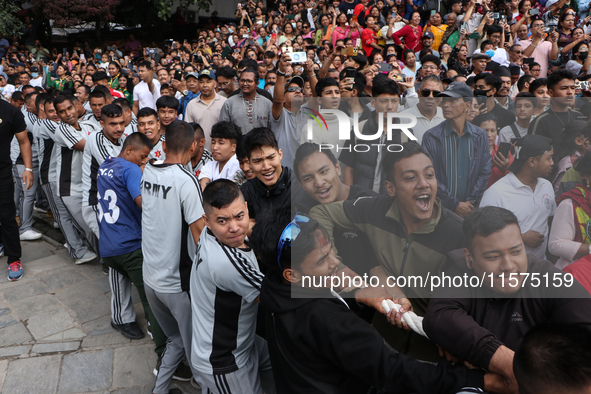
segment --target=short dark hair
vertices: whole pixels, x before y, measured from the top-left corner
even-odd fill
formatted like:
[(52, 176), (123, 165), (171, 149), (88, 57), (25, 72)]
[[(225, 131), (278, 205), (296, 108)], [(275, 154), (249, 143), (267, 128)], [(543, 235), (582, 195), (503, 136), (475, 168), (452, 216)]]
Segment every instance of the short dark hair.
[(236, 150), (236, 157), (239, 161), (245, 158), (248, 158), (248, 156), (245, 143), (246, 143), (246, 136), (244, 135), (242, 136), (241, 136), (237, 143)]
[(258, 63), (256, 60), (248, 58), (241, 60), (238, 64), (238, 69), (243, 69), (243, 72), (250, 68), (251, 69), (255, 69), (258, 67)]
[(567, 390), (574, 392), (582, 392), (589, 389), (591, 381), (591, 331), (588, 326), (581, 324), (571, 324), (545, 323), (532, 328), (523, 338), (520, 346), (514, 354), (513, 365), (513, 371), (519, 387), (519, 392), (523, 394), (530, 394), (544, 392), (563, 392)]
[(487, 237), (492, 234), (500, 231), (509, 225), (514, 224), (519, 227), (519, 223), (517, 217), (510, 211), (504, 208), (488, 206), (487, 207), (476, 209), (466, 216), (463, 223), (463, 233), (468, 248), (472, 253), (472, 242), (475, 236)]
[(102, 80), (109, 80), (109, 77), (106, 72), (102, 71), (97, 71), (96, 73), (92, 75), (92, 81), (95, 83)]
[(146, 117), (153, 116), (157, 119), (158, 119), (158, 115), (156, 111), (150, 107), (144, 107), (139, 110), (138, 113), (136, 117), (138, 120), (143, 117)]
[(520, 91), (524, 89), (526, 83), (532, 83), (530, 82), (536, 78), (532, 75), (524, 75), (518, 79), (517, 85), (518, 91)]
[(530, 93), (534, 93), (539, 87), (544, 86), (548, 86), (548, 79), (546, 78), (537, 78), (539, 79), (535, 79), (530, 83), (529, 87), (529, 91)]
[(328, 87), (335, 86), (339, 87), (339, 82), (335, 79), (331, 77), (326, 77), (319, 79), (315, 87), (316, 95), (319, 97), (323, 96), (322, 95), (323, 90)]
[(487, 39), (487, 40), (482, 41), (480, 45), (480, 49), (483, 53), (484, 52), (484, 48), (488, 45), (494, 45), (491, 41)]
[(89, 86), (82, 84), (77, 87), (82, 87), (84, 89), (86, 94), (89, 95), (91, 92), (91, 90)]
[(148, 147), (151, 151), (153, 147), (152, 143), (147, 136), (139, 132), (135, 132), (127, 136), (121, 149), (123, 152), (128, 146), (132, 146), (136, 150), (140, 149), (144, 147)]
[(205, 138), (204, 132), (202, 127), (199, 123), (195, 122), (190, 122), (191, 128), (192, 126), (195, 132), (195, 136), (196, 140), (200, 140)]
[[(249, 68), (251, 67), (244, 69), (241, 74), (241, 76), (245, 73), (253, 73), (255, 78), (254, 78), (257, 85), (260, 78), (258, 71), (254, 68)], [(256, 67), (258, 68), (258, 64)]]
[(132, 108), (127, 99), (123, 98), (117, 98), (111, 103), (114, 104), (115, 104), (121, 107), (122, 109), (127, 110), (128, 110)]
[(277, 141), (275, 135), (272, 130), (266, 127), (259, 127), (253, 129), (245, 135), (245, 144), (247, 155), (250, 158), (252, 152), (266, 146), (271, 147), (278, 151), (279, 149)]
[[(107, 87), (103, 85), (98, 85), (94, 87), (93, 92), (101, 92), (105, 95), (105, 99), (108, 97), (112, 97), (112, 95), (108, 87)], [(91, 96), (88, 97), (92, 97), (92, 93), (91, 92)]]
[(211, 208), (220, 209), (229, 205), (237, 199), (240, 198), (244, 198), (240, 190), (240, 187), (233, 181), (226, 179), (218, 179), (208, 184), (203, 191), (203, 203), (205, 212), (207, 213), (211, 212)]
[(101, 118), (106, 117), (110, 118), (123, 116), (123, 111), (122, 107), (116, 104), (107, 104), (101, 108)]
[(382, 169), (383, 173), (388, 181), (394, 182), (394, 172), (395, 164), (403, 159), (411, 157), (418, 154), (423, 154), (427, 156), (431, 160), (432, 160), (430, 156), (422, 147), (422, 146), (415, 141), (401, 143), (402, 149), (400, 152), (386, 152), (386, 153), (382, 162)]
[(400, 96), (400, 88), (397, 82), (393, 80), (386, 77), (377, 76), (381, 78), (377, 78), (379, 83), (374, 83), (372, 87), (372, 97), (376, 98), (377, 97), (383, 94), (388, 94), (398, 96)]
[(179, 100), (172, 96), (161, 96), (156, 102), (156, 106), (157, 110), (161, 109), (162, 108), (171, 108), (175, 110), (176, 111), (178, 111), (179, 105)]
[(493, 25), (495, 24), (489, 26), (486, 33), (487, 33), (487, 38), (496, 33), (503, 33), (503, 28), (497, 25)]
[(44, 105), (45, 101), (51, 96), (47, 93), (42, 93), (38, 94), (35, 100), (35, 105), (38, 110), (41, 105)]
[(152, 68), (151, 62), (146, 60), (143, 60), (145, 61), (141, 61), (138, 65), (138, 69), (140, 67), (145, 67), (146, 69), (151, 70)]
[[(36, 92), (30, 92), (32, 93), (27, 93), (24, 98), (26, 103), (27, 102), (30, 101), (33, 97), (34, 96), (38, 95), (38, 93)], [(35, 103), (34, 101), (33, 104)]]
[(101, 98), (105, 100), (106, 102), (106, 96), (104, 92), (95, 89), (95, 90), (92, 91), (89, 96), (89, 101), (93, 98)]
[(294, 160), (293, 165), (293, 169), (298, 180), (300, 179), (299, 172), (299, 165), (307, 158), (313, 154), (319, 152), (325, 154), (329, 159), (335, 166), (338, 164), (338, 161), (334, 155), (331, 150), (320, 150), (320, 147), (317, 143), (306, 142), (300, 145), (296, 151)]
[[(57, 110), (57, 105), (58, 105), (66, 101), (69, 101), (73, 106), (73, 100), (74, 96), (64, 95), (59, 95), (55, 98), (54, 102), (54, 106), (55, 106)], [(14, 98), (14, 93), (13, 95), (13, 100)]]
[(359, 69), (361, 70), (362, 69), (367, 65), (368, 61), (367, 57), (364, 55), (360, 53), (359, 53), (356, 55), (349, 58), (359, 65)]
[(497, 76), (490, 73), (484, 72), (480, 73), (474, 77), (474, 84), (475, 84), (480, 80), (484, 80), (487, 85), (492, 86), (492, 88), (494, 88), (498, 91), (502, 86), (502, 80)]
[(496, 123), (497, 123), (498, 119), (497, 118), (494, 114), (490, 113), (485, 113), (479, 115), (475, 117), (471, 123), (476, 126), (480, 127), (484, 122), (488, 121), (492, 121)]
[(523, 93), (518, 93), (514, 100), (515, 105), (516, 104), (518, 100), (528, 100), (532, 103), (535, 108), (537, 104), (537, 99), (534, 95), (534, 94), (527, 92), (521, 92)]
[(231, 79), (236, 77), (237, 74), (235, 69), (229, 66), (224, 66), (220, 68), (219, 69), (216, 74), (216, 77), (223, 77), (227, 79)]
[(233, 123), (229, 121), (222, 121), (213, 125), (211, 131), (211, 138), (222, 138), (231, 140), (233, 143), (237, 143), (240, 138), (242, 134), (240, 127)]
[(165, 141), (167, 150), (174, 154), (184, 153), (190, 149), (195, 139), (194, 135), (195, 133), (192, 127), (188, 123), (181, 120), (175, 120), (166, 127), (165, 136)]
[(576, 74), (575, 74), (571, 71), (564, 69), (560, 69), (553, 72), (549, 75), (547, 79), (548, 81), (548, 89), (554, 89), (555, 86), (563, 80), (567, 79), (575, 81), (577, 78)]
[(440, 58), (436, 56), (431, 54), (432, 55), (426, 55), (420, 58), (420, 61), (422, 65), (427, 62), (431, 62), (435, 64), (438, 68), (439, 66), (440, 68), (441, 62)]
[(24, 101), (24, 98), (22, 92), (18, 91), (16, 91), (12, 94), (11, 99), (13, 101)]

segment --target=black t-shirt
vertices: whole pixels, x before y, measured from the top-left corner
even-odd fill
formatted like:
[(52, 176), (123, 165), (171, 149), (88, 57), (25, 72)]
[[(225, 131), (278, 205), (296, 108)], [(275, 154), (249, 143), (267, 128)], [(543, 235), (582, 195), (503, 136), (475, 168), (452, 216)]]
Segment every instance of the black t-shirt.
[(355, 0), (351, 3), (350, 3), (346, 1), (342, 1), (339, 5), (339, 9), (341, 12), (346, 14), (349, 19), (351, 18), (351, 17), (354, 13), (354, 9), (359, 2)]
[(11, 168), (10, 149), (11, 142), (15, 134), (26, 130), (27, 127), (25, 121), (24, 116), (21, 111), (4, 100), (0, 100), (0, 174)]

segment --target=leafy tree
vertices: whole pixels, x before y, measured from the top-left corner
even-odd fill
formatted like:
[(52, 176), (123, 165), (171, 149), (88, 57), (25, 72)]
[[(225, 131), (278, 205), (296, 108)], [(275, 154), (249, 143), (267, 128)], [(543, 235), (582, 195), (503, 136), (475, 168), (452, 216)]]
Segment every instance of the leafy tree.
[(45, 18), (54, 20), (54, 26), (59, 27), (67, 27), (90, 21), (103, 22), (111, 21), (114, 17), (112, 11), (121, 1), (119, 0), (31, 0), (35, 12), (41, 15)]
[[(172, 14), (173, 0), (153, 0), (156, 4), (158, 12), (158, 17), (165, 20), (169, 18)], [(185, 9), (194, 4), (198, 4), (198, 10), (204, 10), (205, 12), (209, 12), (210, 7), (212, 4), (212, 0), (180, 0), (180, 5), (181, 9)]]
[(24, 25), (20, 19), (18, 19), (17, 15), (21, 8), (13, 2), (9, 1), (0, 1), (0, 32), (8, 36), (16, 35), (19, 36), (21, 35), (21, 31), (24, 27)]

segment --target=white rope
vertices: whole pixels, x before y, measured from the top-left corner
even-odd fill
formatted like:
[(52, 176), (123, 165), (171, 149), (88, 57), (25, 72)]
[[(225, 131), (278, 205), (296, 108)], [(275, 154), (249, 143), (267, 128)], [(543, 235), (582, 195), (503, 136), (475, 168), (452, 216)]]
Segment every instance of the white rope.
[[(402, 320), (415, 332), (427, 338), (428, 337), (423, 329), (423, 320), (424, 318), (417, 315), (412, 311), (407, 311), (402, 314)], [(399, 304), (395, 304), (391, 299), (386, 299), (382, 301), (382, 307), (387, 314), (393, 309), (399, 312), (402, 306)]]

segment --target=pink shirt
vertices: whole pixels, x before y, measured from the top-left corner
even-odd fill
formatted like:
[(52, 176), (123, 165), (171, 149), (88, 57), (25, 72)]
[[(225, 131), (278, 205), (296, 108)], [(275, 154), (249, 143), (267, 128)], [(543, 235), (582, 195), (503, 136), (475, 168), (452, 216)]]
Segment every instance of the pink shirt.
[[(552, 43), (547, 41), (543, 41), (536, 46), (538, 47), (534, 49), (532, 56), (535, 60), (535, 62), (539, 63), (541, 67), (540, 78), (546, 78), (548, 73), (549, 63), (549, 58), (552, 48)], [(524, 50), (532, 44), (532, 40), (529, 39), (520, 41), (520, 44)]]

